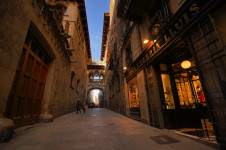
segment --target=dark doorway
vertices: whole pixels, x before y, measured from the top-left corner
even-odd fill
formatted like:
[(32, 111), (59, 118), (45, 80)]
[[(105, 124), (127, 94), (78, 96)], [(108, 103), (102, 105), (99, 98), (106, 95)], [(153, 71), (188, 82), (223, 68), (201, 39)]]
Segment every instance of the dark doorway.
[(8, 101), (5, 115), (10, 118), (14, 121), (16, 127), (24, 125), (32, 124), (36, 122), (39, 116), (43, 97), (45, 84), (48, 70), (48, 65), (50, 60), (49, 57), (36, 39), (32, 35), (32, 34), (28, 32), (19, 62), (14, 79), (14, 81), (10, 93)]

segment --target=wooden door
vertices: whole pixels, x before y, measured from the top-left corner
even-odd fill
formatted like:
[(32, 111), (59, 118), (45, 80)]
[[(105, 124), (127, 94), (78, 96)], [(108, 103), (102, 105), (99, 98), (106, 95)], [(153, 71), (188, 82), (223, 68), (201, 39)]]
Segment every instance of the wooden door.
[(33, 124), (38, 118), (40, 113), (44, 90), (47, 74), (48, 68), (49, 58), (45, 51), (40, 45), (36, 39), (30, 34), (28, 34), (25, 42), (16, 72), (14, 80), (9, 97), (7, 105), (6, 113), (7, 117), (13, 119), (16, 127), (29, 124)]

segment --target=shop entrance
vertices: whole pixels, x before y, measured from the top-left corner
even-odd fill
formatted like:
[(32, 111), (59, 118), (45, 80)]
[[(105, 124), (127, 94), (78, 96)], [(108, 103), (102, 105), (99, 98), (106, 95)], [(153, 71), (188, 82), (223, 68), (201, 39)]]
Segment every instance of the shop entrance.
[[(190, 109), (194, 111), (197, 111), (197, 114), (200, 118), (201, 123), (201, 127), (198, 127), (194, 129), (190, 128), (184, 128), (180, 129), (181, 132), (198, 136), (199, 137), (204, 138), (215, 139), (213, 127), (212, 123), (209, 117), (206, 101), (202, 85), (200, 81), (200, 77), (199, 76), (194, 62), (192, 58), (188, 60), (184, 61), (181, 63), (177, 63), (172, 65), (177, 92), (181, 109)], [(185, 69), (181, 67), (183, 62), (189, 64), (187, 65), (191, 65), (189, 68)]]
[(39, 116), (41, 108), (44, 91), (48, 68), (48, 66), (50, 59), (49, 57), (36, 39), (31, 35), (33, 34), (28, 33), (25, 42), (16, 72), (12, 87), (10, 93), (6, 109), (5, 115), (10, 118), (14, 121), (16, 127), (35, 123)]
[(184, 69), (180, 67), (181, 63), (173, 64), (172, 67), (174, 72), (174, 76), (177, 89), (177, 93), (179, 98), (181, 108), (183, 109), (190, 108), (196, 108), (198, 104), (199, 105), (206, 106), (205, 96), (204, 95), (198, 73), (195, 67), (194, 62), (194, 61), (190, 59), (186, 62), (191, 64), (193, 66), (188, 69)]
[(171, 47), (171, 52), (170, 50), (161, 56), (160, 62), (158, 64), (161, 77), (160, 76), (161, 82), (160, 89), (161, 96), (164, 101), (162, 101), (162, 105), (164, 118), (167, 128), (174, 129), (178, 132), (198, 136), (198, 137), (210, 140), (215, 140), (215, 137), (212, 122), (210, 118), (206, 102), (205, 94), (203, 91), (203, 86), (200, 81), (200, 77), (197, 70), (195, 63), (193, 59), (188, 45), (185, 39)]
[(137, 81), (135, 76), (133, 79), (128, 82), (129, 101), (130, 117), (131, 117), (137, 120), (140, 120), (141, 115), (140, 112), (140, 104), (138, 92)]

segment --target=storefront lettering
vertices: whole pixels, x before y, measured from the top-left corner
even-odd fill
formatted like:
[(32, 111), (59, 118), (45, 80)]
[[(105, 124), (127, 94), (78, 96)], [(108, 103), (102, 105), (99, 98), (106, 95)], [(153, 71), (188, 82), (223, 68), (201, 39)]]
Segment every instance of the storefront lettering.
[(149, 58), (149, 54), (148, 52), (145, 56), (145, 57), (147, 61), (150, 57)]
[[(138, 57), (138, 59), (133, 63), (132, 68), (134, 69), (129, 69), (126, 74), (127, 80), (129, 79), (143, 67), (155, 54), (161, 50), (162, 46), (165, 44), (174, 37), (177, 33), (183, 29), (185, 25), (187, 25), (194, 16), (200, 11), (200, 6), (197, 4), (202, 2), (198, 1), (196, 2), (198, 3), (194, 3), (189, 7), (188, 8), (186, 12), (182, 14), (180, 18), (161, 36), (160, 37), (146, 52), (145, 50), (145, 53)], [(134, 66), (136, 67), (133, 67)]]

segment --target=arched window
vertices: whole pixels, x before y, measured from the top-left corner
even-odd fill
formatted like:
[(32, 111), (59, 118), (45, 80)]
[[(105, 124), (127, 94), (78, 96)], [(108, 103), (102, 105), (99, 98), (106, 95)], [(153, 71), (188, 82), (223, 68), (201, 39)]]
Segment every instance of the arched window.
[(77, 83), (77, 87), (76, 91), (79, 92), (80, 80), (78, 78)]
[(94, 74), (94, 82), (99, 82), (99, 74)]
[(100, 76), (100, 82), (103, 82), (103, 78), (104, 80), (103, 76), (104, 77), (102, 73)]
[(92, 72), (89, 76), (89, 81), (92, 82), (93, 82), (93, 78), (94, 79)]
[(130, 43), (129, 43), (126, 49), (126, 66), (129, 66), (133, 63), (132, 56), (131, 46)]
[(70, 86), (73, 90), (75, 88), (73, 86), (75, 85), (74, 81), (75, 83), (75, 75), (74, 71), (71, 71), (71, 81)]

